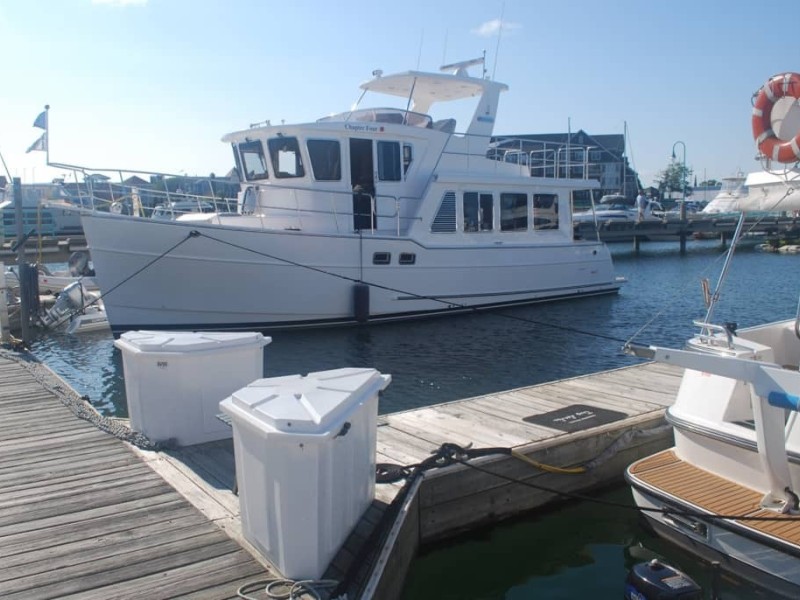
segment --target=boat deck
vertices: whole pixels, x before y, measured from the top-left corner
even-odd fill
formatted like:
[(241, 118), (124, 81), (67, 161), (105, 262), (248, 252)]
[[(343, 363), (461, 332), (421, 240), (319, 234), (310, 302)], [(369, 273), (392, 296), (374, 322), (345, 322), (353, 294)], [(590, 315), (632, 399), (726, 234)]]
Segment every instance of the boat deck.
[(631, 466), (630, 473), (640, 481), (691, 504), (697, 508), (719, 515), (740, 515), (750, 517), (769, 517), (779, 519), (774, 521), (735, 520), (739, 524), (762, 533), (767, 534), (794, 545), (800, 545), (800, 518), (796, 515), (781, 515), (762, 509), (760, 505), (763, 493), (756, 491), (692, 465), (680, 459), (673, 450), (669, 449), (642, 460)]

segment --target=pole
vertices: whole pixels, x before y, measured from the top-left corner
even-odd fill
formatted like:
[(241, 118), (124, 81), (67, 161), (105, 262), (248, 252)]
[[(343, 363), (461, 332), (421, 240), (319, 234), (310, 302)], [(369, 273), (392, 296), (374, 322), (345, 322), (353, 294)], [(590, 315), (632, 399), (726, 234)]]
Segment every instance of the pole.
[(5, 277), (5, 268), (2, 262), (0, 262), (0, 343), (6, 344), (11, 341), (10, 326), (7, 303), (7, 289)]
[(681, 144), (683, 152), (682, 157), (681, 183), (682, 187), (682, 195), (680, 203), (680, 210), (679, 214), (681, 223), (680, 238), (680, 253), (685, 255), (686, 247), (686, 232), (685, 228), (686, 212), (685, 200), (686, 198), (686, 144), (682, 141), (677, 141), (673, 144), (672, 153), (672, 158), (676, 159), (675, 150), (675, 146)]
[(21, 328), (21, 335), (23, 343), (27, 345), (29, 338), (29, 331), (28, 329), (30, 317), (28, 304), (25, 302), (28, 283), (23, 273), (24, 272), (23, 265), (25, 264), (24, 249), (24, 229), (22, 203), (22, 198), (21, 181), (19, 177), (13, 178), (13, 191), (15, 206), (15, 212), (17, 236), (17, 256), (18, 276), (20, 288)]

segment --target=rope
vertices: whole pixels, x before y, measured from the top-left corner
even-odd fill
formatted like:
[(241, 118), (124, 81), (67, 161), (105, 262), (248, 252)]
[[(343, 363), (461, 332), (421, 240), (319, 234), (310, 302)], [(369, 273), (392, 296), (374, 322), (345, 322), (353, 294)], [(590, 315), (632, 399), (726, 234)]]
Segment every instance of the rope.
[[(305, 598), (312, 600), (323, 600), (322, 591), (337, 586), (339, 581), (325, 579), (315, 580), (296, 580), (278, 579), (261, 580), (248, 583), (239, 587), (237, 591), (237, 597), (247, 600), (261, 600), (249, 594), (262, 588), (267, 598), (277, 600), (291, 600)], [(347, 597), (338, 596), (342, 600)]]

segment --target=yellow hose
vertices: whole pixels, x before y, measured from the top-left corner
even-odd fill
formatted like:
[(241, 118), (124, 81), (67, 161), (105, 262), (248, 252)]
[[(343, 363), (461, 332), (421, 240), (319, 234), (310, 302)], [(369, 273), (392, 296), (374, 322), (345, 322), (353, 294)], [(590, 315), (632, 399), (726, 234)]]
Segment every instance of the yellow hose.
[(511, 455), (520, 460), (527, 463), (540, 470), (552, 473), (565, 474), (582, 474), (588, 470), (584, 467), (577, 467), (565, 468), (548, 465), (538, 462), (519, 452), (511, 449)]

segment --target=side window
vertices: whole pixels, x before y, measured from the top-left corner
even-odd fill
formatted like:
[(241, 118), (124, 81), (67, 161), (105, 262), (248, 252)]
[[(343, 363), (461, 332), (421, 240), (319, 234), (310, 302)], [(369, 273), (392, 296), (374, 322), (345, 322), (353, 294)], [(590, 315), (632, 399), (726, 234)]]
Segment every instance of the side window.
[(297, 138), (293, 137), (277, 137), (268, 140), (268, 146), (273, 170), (275, 174), (276, 178), (289, 178), (302, 177), (305, 175), (298, 143)]
[(244, 170), (242, 175), (248, 180), (268, 179), (267, 166), (262, 144), (259, 140), (241, 143), (239, 144), (238, 148), (241, 159), (241, 163)]
[(307, 146), (313, 174), (314, 178), (319, 181), (337, 181), (341, 180), (341, 154), (340, 143), (335, 140), (307, 140)]
[(554, 194), (533, 194), (533, 221), (535, 230), (558, 229), (559, 225), (558, 210), (558, 196)]
[(528, 227), (528, 211), (527, 194), (521, 193), (502, 193), (500, 199), (501, 204), (500, 208), (501, 214), (501, 231), (505, 232), (520, 231), (526, 231)]
[(378, 178), (382, 181), (401, 181), (402, 177), (401, 165), (400, 144), (396, 142), (377, 141), (378, 165)]
[(463, 230), (467, 232), (492, 231), (493, 227), (493, 198), (492, 194), (479, 194), (475, 192), (464, 192), (463, 197)]

